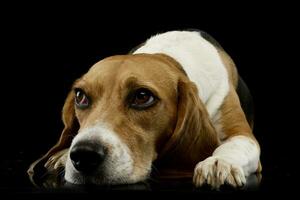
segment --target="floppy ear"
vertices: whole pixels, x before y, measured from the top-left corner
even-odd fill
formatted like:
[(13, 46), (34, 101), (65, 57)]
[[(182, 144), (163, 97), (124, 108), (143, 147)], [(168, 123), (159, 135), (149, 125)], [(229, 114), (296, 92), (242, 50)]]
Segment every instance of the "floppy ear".
[(79, 125), (77, 119), (75, 115), (74, 100), (74, 93), (71, 91), (68, 95), (64, 104), (62, 112), (62, 119), (64, 124), (64, 128), (58, 142), (49, 150), (45, 156), (45, 157), (49, 157), (52, 155), (65, 148), (67, 148), (71, 145), (72, 139), (76, 135), (79, 128)]
[[(178, 83), (178, 93), (177, 120), (174, 132), (167, 141), (164, 146), (161, 153), (159, 154), (164, 163), (169, 163), (169, 166), (176, 166), (176, 167), (193, 169), (198, 162), (212, 155), (213, 152), (219, 144), (219, 140), (211, 122), (207, 111), (204, 104), (202, 102), (199, 97), (196, 85), (188, 80), (180, 81)], [(173, 160), (177, 164), (170, 164)]]
[(72, 139), (77, 132), (79, 128), (79, 124), (77, 120), (75, 114), (74, 103), (74, 93), (70, 92), (67, 97), (62, 111), (62, 119), (64, 124), (64, 128), (58, 142), (42, 157), (31, 164), (27, 172), (32, 182), (35, 184), (37, 183), (39, 179), (47, 173), (47, 169), (44, 166), (45, 164), (51, 156), (60, 151), (64, 149), (69, 147), (71, 145)]

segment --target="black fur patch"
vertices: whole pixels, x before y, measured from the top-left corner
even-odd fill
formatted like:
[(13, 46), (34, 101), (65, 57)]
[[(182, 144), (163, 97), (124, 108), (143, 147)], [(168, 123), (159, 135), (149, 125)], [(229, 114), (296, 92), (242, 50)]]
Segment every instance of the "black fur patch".
[(185, 29), (185, 31), (192, 31), (197, 32), (206, 40), (216, 47), (222, 50), (223, 50), (222, 46), (218, 43), (218, 41), (211, 36), (211, 35), (204, 31), (196, 29)]
[(136, 46), (127, 53), (130, 55), (134, 53), (134, 52), (140, 48), (145, 45), (146, 42), (144, 42)]

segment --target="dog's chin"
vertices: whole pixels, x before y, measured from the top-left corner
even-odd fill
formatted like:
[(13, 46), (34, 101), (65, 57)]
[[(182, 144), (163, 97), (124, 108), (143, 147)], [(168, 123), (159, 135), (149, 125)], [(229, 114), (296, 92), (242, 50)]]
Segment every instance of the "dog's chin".
[(86, 175), (79, 173), (73, 173), (69, 175), (66, 172), (65, 177), (65, 179), (68, 183), (76, 185), (97, 185), (101, 186), (110, 185), (117, 185), (130, 184), (134, 184), (146, 180), (146, 176), (142, 177), (137, 177), (139, 178), (133, 177), (121, 177), (123, 176), (116, 177), (105, 175), (101, 174), (103, 175), (94, 174)]
[(74, 169), (73, 169), (68, 168), (65, 172), (64, 178), (66, 182), (76, 185), (98, 185), (102, 186), (107, 185), (118, 185), (129, 184), (133, 184), (144, 181), (147, 179), (149, 173), (145, 173), (137, 175), (138, 174), (133, 173), (129, 174), (123, 173), (113, 173), (116, 171), (112, 170), (108, 171), (107, 170), (103, 170), (99, 171), (89, 174), (85, 174), (81, 173)]

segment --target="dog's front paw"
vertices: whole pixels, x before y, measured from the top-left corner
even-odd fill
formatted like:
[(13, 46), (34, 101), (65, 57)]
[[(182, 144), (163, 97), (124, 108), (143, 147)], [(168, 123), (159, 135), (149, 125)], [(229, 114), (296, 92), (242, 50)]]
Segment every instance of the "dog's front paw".
[(44, 166), (50, 171), (53, 171), (61, 169), (59, 168), (64, 168), (67, 160), (68, 150), (70, 149), (64, 149), (51, 156), (45, 164)]
[(210, 186), (214, 189), (217, 189), (222, 185), (226, 183), (234, 187), (241, 187), (246, 184), (246, 179), (243, 170), (240, 166), (234, 165), (231, 164), (220, 158), (213, 157), (209, 157), (203, 161), (199, 162), (196, 166), (194, 171), (193, 182), (196, 187), (200, 187), (204, 185), (204, 184), (208, 184)]

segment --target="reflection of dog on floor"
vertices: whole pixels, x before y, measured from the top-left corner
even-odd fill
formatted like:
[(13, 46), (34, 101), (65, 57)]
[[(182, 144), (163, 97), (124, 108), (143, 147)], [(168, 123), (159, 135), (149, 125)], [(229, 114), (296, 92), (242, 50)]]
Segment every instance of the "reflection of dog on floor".
[(252, 173), (259, 172), (261, 168), (259, 159), (260, 149), (251, 129), (253, 122), (252, 101), (247, 87), (239, 77), (233, 61), (216, 41), (203, 32), (191, 31), (173, 31), (155, 35), (127, 55), (120, 55), (106, 58), (97, 63), (84, 75), (74, 83), (73, 88), (66, 100), (63, 110), (63, 121), (65, 126), (59, 141), (45, 156), (33, 163), (28, 171), (32, 181), (37, 181), (40, 172), (65, 170), (64, 178), (70, 183), (79, 184), (91, 183), (96, 184), (126, 184), (139, 182), (147, 179), (154, 166), (157, 174), (172, 177), (191, 176), (196, 187), (206, 184), (216, 188), (224, 184), (228, 184), (237, 187), (244, 185), (247, 177)]

